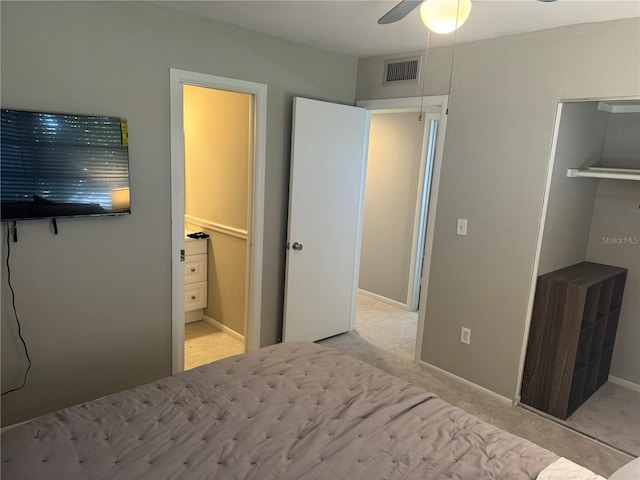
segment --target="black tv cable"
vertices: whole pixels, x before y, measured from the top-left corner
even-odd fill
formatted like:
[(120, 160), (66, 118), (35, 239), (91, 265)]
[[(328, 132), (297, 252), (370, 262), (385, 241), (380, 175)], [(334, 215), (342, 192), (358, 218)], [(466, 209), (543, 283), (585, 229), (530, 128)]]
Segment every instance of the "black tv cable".
[(12, 294), (12, 304), (14, 313), (18, 327), (18, 335), (23, 345), (28, 364), (27, 368), (24, 374), (23, 384), (20, 386), (1, 393), (2, 396), (9, 393), (22, 389), (26, 384), (28, 374), (32, 364), (28, 351), (27, 346), (22, 334), (21, 324), (17, 312), (15, 301), (15, 293), (11, 283), (10, 256), (10, 227), (7, 221), (7, 255), (6, 259), (7, 273), (7, 281)]

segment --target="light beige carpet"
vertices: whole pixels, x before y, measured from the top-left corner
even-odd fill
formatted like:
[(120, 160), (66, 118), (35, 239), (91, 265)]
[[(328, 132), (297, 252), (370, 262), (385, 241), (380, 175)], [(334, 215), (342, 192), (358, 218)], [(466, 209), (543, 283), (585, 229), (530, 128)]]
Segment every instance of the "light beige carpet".
[(611, 445), (635, 456), (640, 456), (640, 393), (612, 383), (606, 383), (566, 420), (564, 424), (602, 440)]

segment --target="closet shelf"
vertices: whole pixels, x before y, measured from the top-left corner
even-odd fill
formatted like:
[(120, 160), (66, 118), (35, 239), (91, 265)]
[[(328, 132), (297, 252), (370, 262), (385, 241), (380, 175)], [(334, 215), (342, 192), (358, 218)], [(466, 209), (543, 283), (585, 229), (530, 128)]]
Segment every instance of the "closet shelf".
[(588, 167), (590, 168), (583, 169), (571, 168), (567, 170), (567, 177), (578, 178), (593, 178), (612, 179), (625, 180), (640, 181), (640, 169), (607, 168), (605, 167)]

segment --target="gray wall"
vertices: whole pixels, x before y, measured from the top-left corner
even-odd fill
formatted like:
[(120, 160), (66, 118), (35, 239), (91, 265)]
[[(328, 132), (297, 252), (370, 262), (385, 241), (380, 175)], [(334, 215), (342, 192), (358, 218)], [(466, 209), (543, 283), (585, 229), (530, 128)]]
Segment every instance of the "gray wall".
[(537, 275), (541, 275), (585, 260), (593, 211), (598, 183), (597, 179), (583, 179), (568, 178), (566, 174), (568, 168), (582, 168), (601, 163), (610, 113), (598, 110), (598, 102), (564, 103), (559, 128), (557, 145), (552, 175), (539, 264)]
[(603, 165), (608, 166), (622, 168), (640, 168), (640, 113), (616, 113), (610, 115), (605, 142)]
[[(11, 245), (11, 271), (17, 307), (33, 363), (26, 389), (2, 397), (2, 421), (3, 425), (171, 374), (170, 156), (169, 67), (268, 84), (268, 116), (265, 209), (265, 241), (261, 344), (275, 343), (281, 329), (292, 96), (296, 95), (353, 104), (355, 97), (357, 59), (330, 54), (210, 21), (182, 15), (153, 4), (125, 2), (2, 2), (1, 7), (2, 107), (125, 116), (129, 119), (132, 215), (114, 218), (60, 220), (60, 235), (52, 236), (47, 222), (35, 221), (19, 223), (19, 243)], [(2, 390), (18, 385), (25, 365), (11, 311), (3, 260), (2, 315)]]
[[(611, 370), (611, 375), (640, 385), (640, 294), (640, 214), (640, 183), (622, 181), (600, 180), (596, 197), (587, 252), (586, 260), (624, 267), (628, 269), (626, 284)], [(640, 169), (640, 113), (613, 113), (609, 117), (603, 155), (603, 165)]]
[[(526, 332), (528, 298), (532, 280), (536, 241), (540, 220), (557, 103), (562, 99), (595, 98), (640, 95), (640, 20), (636, 19), (581, 25), (459, 45), (456, 49), (450, 104), (439, 189), (428, 295), (423, 315), (425, 320), (422, 359), (509, 398), (515, 398), (520, 358)], [(358, 99), (397, 97), (397, 87), (382, 88), (379, 73), (383, 70), (384, 56), (359, 60)], [(427, 69), (437, 68), (425, 88), (425, 95), (446, 94), (448, 69), (435, 60)], [(455, 236), (456, 218), (469, 218), (469, 233), (467, 237)], [(459, 343), (461, 325), (472, 329), (471, 346)], [(420, 95), (422, 88), (417, 85), (411, 89), (403, 89), (404, 95)], [(369, 72), (369, 81), (363, 74)]]
[(422, 92), (422, 83), (400, 83), (393, 85), (383, 85), (384, 75), (384, 63), (386, 59), (422, 56), (422, 78), (426, 78), (425, 95), (446, 94), (448, 88), (451, 57), (453, 52), (452, 48), (446, 47), (429, 50), (426, 60), (424, 51), (408, 52), (396, 55), (390, 55), (362, 58), (358, 62), (357, 85), (357, 95), (359, 100), (363, 100), (420, 96)]
[(628, 268), (627, 278), (610, 374), (614, 376), (640, 385), (640, 294), (640, 220), (640, 182), (609, 180), (600, 180), (597, 192), (586, 258), (589, 261)]
[(405, 113), (385, 113), (372, 115), (366, 180), (359, 284), (359, 288), (403, 304), (407, 303), (414, 223), (425, 121), (419, 121), (417, 112)]

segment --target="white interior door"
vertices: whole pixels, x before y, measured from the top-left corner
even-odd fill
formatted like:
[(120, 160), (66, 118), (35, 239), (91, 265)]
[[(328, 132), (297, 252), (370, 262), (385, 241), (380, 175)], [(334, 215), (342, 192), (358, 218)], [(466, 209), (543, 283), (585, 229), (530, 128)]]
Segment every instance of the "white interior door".
[(283, 341), (303, 340), (314, 341), (345, 332), (352, 327), (355, 315), (359, 262), (363, 195), (369, 127), (369, 113), (366, 109), (300, 98), (294, 98), (294, 104), (289, 201), (289, 215), (283, 335)]

